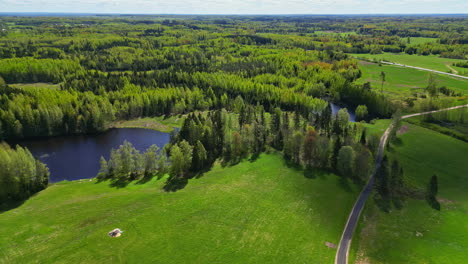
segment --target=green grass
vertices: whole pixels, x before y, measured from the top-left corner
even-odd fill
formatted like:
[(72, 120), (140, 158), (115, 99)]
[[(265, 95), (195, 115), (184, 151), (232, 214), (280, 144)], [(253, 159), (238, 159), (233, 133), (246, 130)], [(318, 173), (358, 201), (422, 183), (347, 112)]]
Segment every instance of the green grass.
[[(391, 65), (386, 65), (378, 66), (378, 64), (366, 62), (361, 62), (360, 67), (363, 76), (357, 81), (361, 83), (370, 82), (373, 89), (380, 91), (381, 85), (380, 73), (385, 71), (386, 80), (384, 83), (383, 89), (386, 94), (393, 97), (405, 97), (410, 96), (414, 93), (424, 93), (424, 88), (427, 86), (430, 73), (425, 71), (409, 68), (400, 67)], [(438, 86), (445, 86), (457, 92), (461, 92), (463, 94), (468, 94), (468, 81), (451, 77), (449, 76), (434, 74)]]
[(456, 67), (451, 66), (454, 62), (458, 62), (462, 60), (443, 58), (438, 56), (432, 55), (425, 56), (415, 55), (411, 55), (403, 53), (398, 54), (390, 53), (385, 53), (381, 54), (350, 54), (355, 57), (369, 59), (385, 60), (388, 61), (407, 65), (419, 67), (435, 70), (447, 72), (451, 69), (447, 65), (458, 70)]
[(313, 34), (315, 34), (319, 36), (328, 36), (326, 35), (335, 36), (345, 36), (352, 35), (356, 35), (358, 34), (354, 31), (343, 32), (329, 31), (319, 31), (317, 30), (316, 32), (315, 30)]
[(150, 129), (154, 130), (168, 133), (173, 131), (175, 127), (180, 128), (183, 123), (184, 117), (180, 116), (173, 116), (167, 117), (161, 116), (159, 117), (151, 117), (141, 118), (129, 120), (125, 120), (117, 121), (111, 124), (111, 127), (122, 128), (139, 128)]
[(376, 134), (380, 136), (383, 134), (388, 127), (390, 125), (391, 121), (390, 119), (382, 119), (380, 120), (376, 120), (374, 124), (367, 123), (363, 123), (365, 128), (366, 126), (368, 135)]
[[(433, 119), (428, 119), (428, 116), (423, 116), (413, 117), (406, 120), (407, 122), (423, 127), (436, 131), (440, 133), (448, 135), (466, 142), (468, 142), (468, 108), (462, 108), (461, 109), (453, 110), (432, 115)], [(437, 121), (442, 120), (444, 121)]]
[[(421, 44), (430, 43), (436, 43), (438, 39), (439, 38), (435, 38), (417, 37), (410, 37), (410, 42), (408, 46), (413, 46)], [(407, 43), (407, 39), (409, 39), (405, 37), (400, 39), (405, 43)]]
[(60, 84), (46, 83), (17, 83), (15, 84), (10, 84), (10, 86), (21, 89), (24, 88), (37, 88), (52, 89), (56, 90), (60, 89)]
[[(112, 188), (107, 181), (97, 184), (88, 180), (55, 184), (30, 199), (19, 207), (0, 214), (0, 263), (250, 263), (332, 263), (336, 250), (325, 246), (326, 241), (338, 244), (345, 221), (359, 191), (357, 186), (344, 184), (340, 177), (328, 173), (316, 171), (312, 177), (305, 178), (303, 171), (286, 167), (280, 155), (263, 155), (255, 162), (245, 161), (233, 167), (223, 168), (218, 165), (200, 178), (191, 180), (184, 189), (171, 193), (161, 191), (164, 180), (153, 180), (145, 184), (131, 184), (124, 188)], [(114, 228), (125, 230), (121, 238), (109, 238), (106, 233)]]
[[(438, 199), (441, 204), (441, 210), (437, 211), (431, 208), (425, 200), (408, 199), (401, 210), (394, 210), (389, 213), (382, 212), (373, 204), (373, 198), (369, 200), (360, 225), (359, 243), (357, 255), (371, 263), (465, 263), (468, 258), (468, 252), (466, 248), (468, 244), (468, 227), (466, 223), (466, 212), (468, 212), (468, 195), (466, 191), (468, 187), (468, 168), (467, 164), (468, 150), (468, 144), (445, 135), (410, 124), (408, 132), (400, 136), (401, 142), (393, 146), (389, 156), (397, 158), (403, 166), (408, 183), (420, 189), (425, 189), (432, 175), (437, 173), (439, 181), (439, 192)], [(423, 236), (416, 236), (418, 231)]]

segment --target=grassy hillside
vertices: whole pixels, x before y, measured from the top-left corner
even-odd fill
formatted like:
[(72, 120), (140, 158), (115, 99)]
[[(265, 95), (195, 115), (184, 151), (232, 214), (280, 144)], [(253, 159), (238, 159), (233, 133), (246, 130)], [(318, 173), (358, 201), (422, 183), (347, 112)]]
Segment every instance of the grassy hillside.
[[(0, 263), (160, 263), (332, 263), (336, 251), (325, 246), (325, 242), (338, 243), (346, 219), (359, 190), (336, 175), (317, 171), (305, 177), (303, 171), (287, 167), (279, 155), (263, 155), (255, 162), (245, 161), (234, 167), (224, 168), (218, 165), (200, 178), (191, 180), (184, 189), (171, 193), (161, 191), (164, 180), (153, 180), (144, 184), (131, 184), (124, 188), (110, 187), (108, 182), (96, 183), (92, 181), (66, 182), (52, 185), (19, 207), (0, 214), (1, 229), (0, 236)], [(125, 230), (121, 238), (109, 238), (106, 233), (115, 228)]]
[(468, 187), (468, 167), (466, 163), (468, 155), (468, 144), (445, 135), (420, 127), (410, 125), (408, 131), (400, 136), (402, 142), (394, 146), (390, 155), (396, 157), (403, 166), (409, 184), (425, 189), (432, 175), (437, 173), (439, 181), (439, 192), (438, 199), (441, 205), (441, 210), (437, 211), (431, 208), (425, 200), (408, 199), (401, 210), (394, 210), (389, 213), (382, 212), (373, 203), (373, 199), (370, 199), (359, 228), (359, 234), (355, 241), (359, 243), (358, 249), (358, 263), (466, 263), (468, 256), (466, 249), (468, 242), (468, 228), (466, 224), (466, 213), (468, 209), (468, 195), (466, 191)]
[(382, 54), (352, 54), (353, 56), (363, 58), (371, 59), (384, 60), (407, 65), (420, 67), (430, 69), (446, 72), (452, 68), (458, 71), (463, 71), (463, 69), (457, 67), (451, 66), (454, 62), (458, 62), (463, 60), (444, 58), (433, 55), (425, 56), (415, 55), (411, 55), (404, 53), (397, 54), (391, 53), (384, 53)]
[[(362, 76), (359, 80), (359, 82), (370, 82), (373, 88), (380, 91), (381, 85), (380, 73), (385, 71), (386, 78), (383, 89), (385, 93), (395, 97), (406, 96), (410, 96), (414, 93), (422, 93), (427, 86), (430, 73), (425, 71), (389, 65), (378, 66), (377, 64), (366, 62), (362, 62), (360, 68), (362, 72)], [(442, 75), (434, 75), (438, 86), (445, 86), (457, 92), (460, 92), (464, 94), (468, 94), (468, 81), (466, 80), (458, 79)]]

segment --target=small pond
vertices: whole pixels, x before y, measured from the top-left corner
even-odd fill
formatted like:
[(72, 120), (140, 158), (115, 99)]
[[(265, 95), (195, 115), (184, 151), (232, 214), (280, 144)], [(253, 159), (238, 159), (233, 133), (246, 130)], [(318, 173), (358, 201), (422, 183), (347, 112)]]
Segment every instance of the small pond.
[[(335, 115), (337, 114), (340, 109), (344, 108), (345, 107), (341, 107), (333, 103), (330, 103), (331, 108), (332, 110), (332, 114)], [(350, 116), (350, 120), (351, 122), (355, 122), (356, 117), (355, 116), (355, 111), (350, 109), (351, 108), (347, 108), (348, 112)]]
[(153, 144), (161, 148), (170, 141), (170, 134), (147, 129), (129, 128), (121, 128), (119, 129), (112, 129), (100, 134), (94, 135), (85, 135), (67, 136), (38, 139), (24, 140), (16, 142), (10, 142), (10, 144), (18, 144), (29, 149), (33, 155), (47, 165), (50, 171), (50, 182), (58, 182), (64, 180), (75, 180), (95, 177), (99, 170), (100, 166), (99, 161), (101, 156), (109, 159), (111, 148), (118, 148), (126, 140), (132, 143), (134, 147), (140, 151), (144, 151)]

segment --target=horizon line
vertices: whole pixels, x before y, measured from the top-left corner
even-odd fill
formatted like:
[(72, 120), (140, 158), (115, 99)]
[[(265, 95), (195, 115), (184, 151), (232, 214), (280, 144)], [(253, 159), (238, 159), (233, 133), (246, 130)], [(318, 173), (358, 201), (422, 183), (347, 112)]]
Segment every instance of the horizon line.
[(359, 15), (468, 15), (468, 13), (322, 13), (274, 13), (233, 13), (131, 13), (109, 12), (75, 12), (71, 11), (49, 12), (33, 12), (29, 11), (25, 12), (11, 11), (1, 11), (0, 14), (57, 14), (96, 15), (178, 15), (182, 16), (199, 15), (213, 16), (217, 15), (232, 16), (289, 16), (287, 15), (294, 16), (319, 16), (348, 15), (354, 16)]

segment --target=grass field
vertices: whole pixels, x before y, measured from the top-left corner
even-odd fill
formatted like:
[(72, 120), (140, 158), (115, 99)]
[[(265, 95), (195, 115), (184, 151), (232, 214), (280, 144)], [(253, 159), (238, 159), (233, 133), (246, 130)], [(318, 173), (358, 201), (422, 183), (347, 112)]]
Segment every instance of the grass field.
[(432, 55), (427, 56), (411, 55), (403, 53), (398, 54), (390, 53), (385, 53), (381, 54), (350, 54), (353, 56), (359, 58), (371, 59), (384, 60), (397, 63), (425, 68), (435, 70), (446, 72), (450, 71), (450, 67), (458, 71), (463, 71), (467, 69), (465, 69), (453, 66), (450, 66), (455, 62), (463, 61), (462, 60), (443, 58), (438, 56)]
[[(200, 178), (190, 180), (185, 188), (176, 192), (166, 193), (161, 190), (164, 180), (153, 180), (144, 184), (130, 184), (124, 188), (112, 188), (108, 182), (96, 183), (88, 180), (55, 184), (30, 199), (20, 206), (0, 214), (0, 263), (312, 263), (332, 263), (336, 250), (326, 246), (325, 242), (338, 243), (345, 222), (359, 190), (356, 186), (349, 184), (333, 174), (317, 171), (305, 178), (303, 171), (287, 167), (280, 156), (275, 154), (263, 155), (255, 162), (245, 161), (233, 167), (223, 168), (218, 165)], [(106, 233), (115, 228), (120, 228), (125, 231), (120, 238), (109, 238)]]
[(60, 89), (60, 84), (46, 83), (18, 83), (14, 84), (10, 84), (10, 86), (18, 88), (37, 88), (52, 89), (56, 90)]
[[(414, 93), (423, 93), (425, 88), (427, 86), (430, 73), (425, 71), (409, 68), (400, 67), (391, 65), (386, 65), (378, 66), (378, 64), (363, 61), (360, 65), (360, 68), (362, 72), (362, 76), (358, 81), (362, 83), (366, 82), (370, 82), (373, 88), (380, 91), (381, 87), (380, 73), (385, 71), (386, 80), (383, 87), (384, 92), (391, 96), (398, 97), (404, 96), (405, 97), (412, 95)], [(460, 92), (464, 94), (468, 94), (468, 81), (438, 74), (434, 74), (438, 86), (445, 86), (457, 92)]]
[(117, 121), (112, 124), (111, 127), (120, 128), (139, 128), (150, 129), (154, 130), (168, 133), (173, 131), (174, 127), (179, 128), (182, 126), (184, 118), (177, 116), (164, 117), (163, 115), (158, 117), (151, 117), (141, 118), (129, 120)]
[(465, 263), (468, 258), (468, 227), (466, 223), (466, 214), (468, 210), (468, 195), (466, 191), (468, 187), (468, 167), (466, 163), (468, 156), (468, 144), (445, 135), (413, 125), (409, 125), (409, 130), (400, 136), (401, 142), (393, 146), (390, 155), (397, 158), (403, 166), (408, 183), (421, 189), (425, 189), (432, 175), (437, 173), (439, 181), (439, 192), (438, 199), (441, 205), (441, 210), (437, 211), (431, 208), (425, 200), (408, 199), (401, 210), (394, 210), (388, 214), (379, 210), (370, 198), (358, 230), (359, 234), (355, 240), (359, 244), (353, 246), (354, 249), (358, 248), (358, 263)]
[[(410, 37), (410, 42), (408, 46), (413, 46), (421, 44), (429, 43), (433, 43), (437, 42), (438, 38), (434, 38), (418, 37)], [(408, 38), (401, 38), (402, 42), (407, 43)]]
[(383, 134), (388, 127), (390, 125), (391, 121), (390, 119), (379, 119), (381, 120), (376, 120), (375, 124), (364, 123), (364, 126), (365, 128), (366, 126), (368, 135), (376, 134), (380, 136)]

